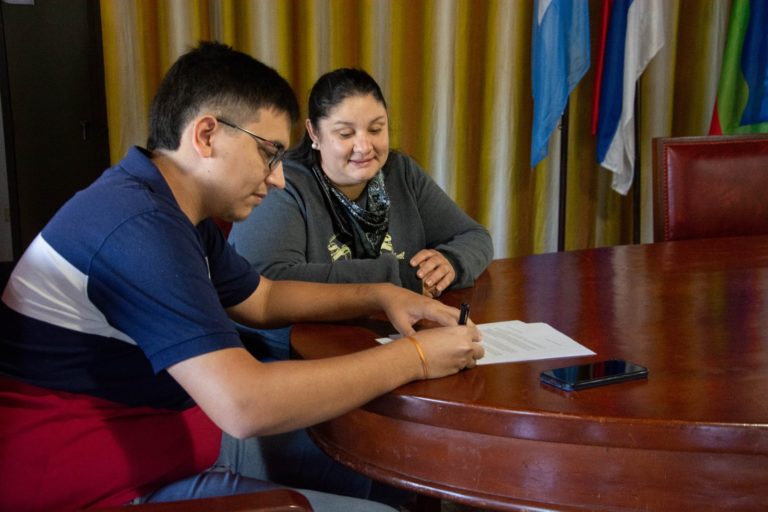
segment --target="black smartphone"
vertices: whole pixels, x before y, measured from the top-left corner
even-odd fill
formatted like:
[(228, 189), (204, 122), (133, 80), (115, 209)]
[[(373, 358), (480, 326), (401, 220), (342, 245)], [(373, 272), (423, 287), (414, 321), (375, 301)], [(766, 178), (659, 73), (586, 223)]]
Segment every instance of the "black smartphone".
[(572, 391), (636, 379), (647, 378), (648, 374), (647, 368), (628, 361), (615, 359), (548, 370), (541, 373), (540, 378), (541, 382), (548, 384), (567, 391)]

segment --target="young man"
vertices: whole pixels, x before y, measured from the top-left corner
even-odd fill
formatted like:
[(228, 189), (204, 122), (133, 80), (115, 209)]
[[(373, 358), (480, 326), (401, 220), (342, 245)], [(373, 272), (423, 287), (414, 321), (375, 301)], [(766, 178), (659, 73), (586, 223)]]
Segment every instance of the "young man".
[[(259, 276), (225, 242), (211, 216), (233, 221), (244, 219), (272, 187), (284, 187), (280, 160), (299, 110), (289, 85), (273, 70), (246, 55), (216, 43), (203, 43), (176, 61), (161, 84), (150, 110), (150, 134), (146, 150), (134, 146), (123, 160), (63, 206), (21, 257), (3, 294), (0, 315), (0, 510), (74, 510), (84, 507), (125, 503), (140, 497), (152, 501), (230, 494), (267, 488), (272, 484), (243, 477), (231, 467), (212, 467), (217, 458), (222, 430), (239, 439), (294, 430), (340, 415), (411, 380), (444, 376), (474, 365), (483, 352), (475, 326), (457, 326), (458, 310), (390, 284), (332, 285), (270, 280)], [(342, 320), (383, 310), (406, 339), (347, 356), (317, 361), (258, 362), (241, 344), (231, 320), (263, 328), (305, 320)], [(368, 503), (306, 492), (316, 509), (364, 509)], [(423, 318), (446, 326), (414, 333), (413, 324)]]

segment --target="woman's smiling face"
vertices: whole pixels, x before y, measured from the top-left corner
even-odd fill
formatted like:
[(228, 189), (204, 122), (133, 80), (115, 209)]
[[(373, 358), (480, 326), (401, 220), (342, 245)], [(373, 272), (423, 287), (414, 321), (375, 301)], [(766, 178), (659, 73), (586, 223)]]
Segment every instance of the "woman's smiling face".
[(316, 131), (307, 120), (307, 128), (320, 153), (322, 169), (327, 176), (345, 195), (354, 200), (362, 193), (368, 181), (373, 178), (385, 163), (389, 154), (388, 120), (386, 108), (372, 94), (348, 96), (334, 108), (330, 110), (328, 116), (320, 119)]

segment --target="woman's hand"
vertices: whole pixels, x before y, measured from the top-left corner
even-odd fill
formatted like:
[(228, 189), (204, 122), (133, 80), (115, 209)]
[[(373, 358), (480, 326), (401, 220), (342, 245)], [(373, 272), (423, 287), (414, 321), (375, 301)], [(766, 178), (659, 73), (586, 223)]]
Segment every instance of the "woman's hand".
[(428, 297), (439, 297), (443, 291), (451, 285), (457, 276), (454, 268), (445, 256), (437, 250), (429, 249), (423, 249), (413, 256), (410, 261), (410, 265), (417, 269), (417, 277), (422, 280), (422, 293)]

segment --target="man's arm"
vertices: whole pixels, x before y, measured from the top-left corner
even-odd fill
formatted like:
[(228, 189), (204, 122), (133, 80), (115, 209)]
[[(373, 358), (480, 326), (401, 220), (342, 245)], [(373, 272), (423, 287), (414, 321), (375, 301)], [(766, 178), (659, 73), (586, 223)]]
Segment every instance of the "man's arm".
[(457, 325), (458, 315), (457, 309), (402, 288), (386, 283), (325, 284), (296, 281), (273, 281), (262, 276), (259, 286), (250, 297), (241, 303), (228, 309), (228, 313), (236, 322), (259, 327), (273, 327), (304, 321), (338, 321), (369, 315), (383, 310), (397, 331), (405, 335), (413, 333), (413, 324), (423, 319), (432, 321), (440, 325)]
[[(241, 348), (223, 349), (187, 359), (168, 368), (169, 373), (179, 382), (196, 402), (223, 430), (236, 437), (271, 434), (302, 428), (337, 416), (362, 405), (376, 397), (410, 381), (426, 377), (419, 352), (412, 340), (402, 339), (367, 350), (339, 357), (308, 361), (282, 361), (263, 364)], [(245, 301), (228, 311), (239, 322), (262, 324), (311, 320), (340, 320), (384, 310), (395, 327), (403, 334), (412, 334), (424, 354), (429, 378), (442, 377), (474, 365), (483, 354), (479, 331), (473, 326), (457, 326), (458, 310), (391, 284), (367, 284), (335, 285), (286, 281), (272, 281), (264, 278), (254, 293)], [(449, 326), (413, 332), (412, 327), (421, 318)]]
[[(307, 361), (296, 360), (261, 363), (241, 348), (222, 349), (185, 360), (168, 368), (169, 372), (218, 426), (231, 435), (241, 438), (257, 435), (268, 435), (303, 428), (343, 414), (405, 383), (424, 377), (424, 370), (416, 347), (407, 339), (401, 339), (374, 348), (339, 357)], [(415, 335), (428, 362), (429, 378), (445, 376), (475, 365), (475, 360), (484, 355), (475, 326), (456, 326), (424, 330)]]

